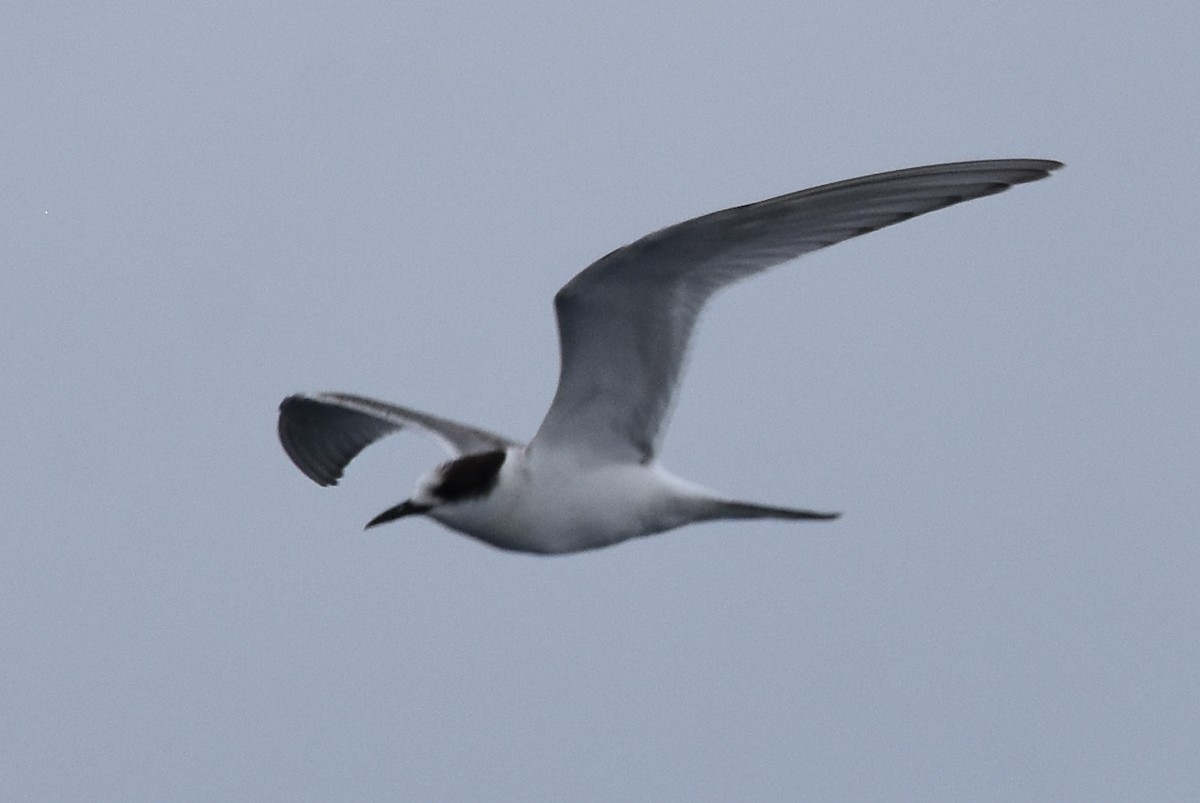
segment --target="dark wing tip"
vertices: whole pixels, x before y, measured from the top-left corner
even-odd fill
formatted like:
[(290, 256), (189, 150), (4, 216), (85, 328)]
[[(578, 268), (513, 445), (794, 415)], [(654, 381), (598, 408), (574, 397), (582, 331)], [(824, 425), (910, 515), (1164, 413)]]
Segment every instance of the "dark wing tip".
[(301, 395), (290, 395), (282, 401), (279, 408), (278, 437), (286, 453), (295, 465), (307, 476), (321, 486), (335, 486), (343, 473), (343, 469), (348, 460), (343, 461), (330, 454), (323, 445), (324, 440), (318, 403)]
[(307, 476), (322, 487), (336, 485), (350, 461), (368, 445), (380, 437), (400, 427), (396, 424), (330, 400), (295, 394), (284, 399), (279, 407), (278, 434), (281, 444), (291, 460)]

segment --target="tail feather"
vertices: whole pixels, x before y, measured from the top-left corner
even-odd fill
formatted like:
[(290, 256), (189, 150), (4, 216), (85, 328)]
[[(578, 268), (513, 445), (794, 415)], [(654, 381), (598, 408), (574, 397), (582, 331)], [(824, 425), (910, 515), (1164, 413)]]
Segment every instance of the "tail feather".
[(791, 520), (830, 520), (838, 518), (841, 514), (837, 512), (821, 512), (809, 510), (769, 506), (746, 502), (722, 500), (718, 504), (718, 518), (771, 518)]

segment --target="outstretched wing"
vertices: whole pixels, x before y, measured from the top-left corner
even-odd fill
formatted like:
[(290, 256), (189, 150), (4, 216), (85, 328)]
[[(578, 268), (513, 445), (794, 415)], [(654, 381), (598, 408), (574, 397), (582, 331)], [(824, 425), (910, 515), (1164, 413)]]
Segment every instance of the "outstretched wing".
[(367, 446), (389, 433), (408, 427), (420, 430), (434, 437), (454, 456), (505, 448), (517, 443), (495, 433), (409, 409), (356, 395), (336, 393), (324, 393), (311, 396), (297, 394), (287, 397), (280, 405), (278, 432), (283, 449), (302, 472), (321, 486), (336, 485), (346, 466)]
[(942, 208), (1003, 191), (1013, 185), (1042, 179), (1062, 165), (1055, 161), (1018, 159), (965, 162), (919, 167), (841, 181), (706, 215), (655, 232), (598, 260), (567, 283), (555, 297), (561, 352), (560, 376), (555, 398), (529, 449), (533, 456), (540, 450), (569, 450), (586, 459), (646, 462), (656, 455), (676, 393), (687, 345), (699, 312), (714, 292), (733, 282), (819, 249)]

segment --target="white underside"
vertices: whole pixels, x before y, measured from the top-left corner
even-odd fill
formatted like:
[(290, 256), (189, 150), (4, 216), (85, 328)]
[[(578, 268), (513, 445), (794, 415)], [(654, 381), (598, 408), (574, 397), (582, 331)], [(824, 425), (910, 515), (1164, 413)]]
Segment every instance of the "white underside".
[[(554, 455), (543, 461), (528, 459), (523, 448), (510, 448), (497, 484), (487, 496), (435, 507), (426, 514), (449, 527), (503, 549), (548, 553), (563, 553), (597, 548), (695, 522), (721, 517), (722, 499), (678, 478), (656, 464), (601, 463), (589, 466), (566, 455)], [(421, 501), (419, 492), (413, 501)]]

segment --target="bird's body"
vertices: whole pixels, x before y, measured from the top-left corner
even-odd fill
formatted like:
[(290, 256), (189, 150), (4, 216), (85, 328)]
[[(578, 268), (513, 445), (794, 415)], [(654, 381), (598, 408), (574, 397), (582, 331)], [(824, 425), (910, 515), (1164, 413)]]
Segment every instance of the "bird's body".
[(509, 447), (495, 487), (488, 493), (451, 505), (436, 505), (427, 514), (447, 526), (503, 548), (521, 551), (556, 553), (571, 552), (606, 546), (639, 535), (660, 532), (699, 519), (707, 500), (702, 492), (671, 476), (657, 464), (617, 463), (582, 465), (564, 455), (551, 455), (545, 461), (519, 447)]
[(494, 486), (487, 493), (468, 497), (455, 504), (436, 504), (439, 499), (414, 496), (413, 503), (435, 503), (426, 514), (451, 528), (504, 549), (543, 553), (568, 553), (608, 546), (634, 537), (662, 532), (690, 523), (714, 519), (756, 517), (825, 518), (834, 516), (733, 502), (673, 475), (656, 462), (582, 464), (565, 455), (553, 454), (542, 460), (521, 446), (508, 447)]
[(576, 276), (555, 297), (563, 362), (557, 392), (538, 432), (527, 446), (481, 429), (363, 397), (333, 393), (289, 396), (280, 407), (279, 434), (285, 450), (300, 469), (320, 485), (336, 484), (345, 466), (369, 443), (406, 426), (422, 430), (440, 440), (455, 457), (422, 477), (411, 498), (374, 518), (368, 527), (411, 514), (424, 514), (453, 529), (500, 548), (534, 553), (565, 553), (592, 549), (702, 521), (737, 518), (830, 519), (838, 515), (731, 500), (673, 476), (656, 461), (696, 317), (711, 295), (729, 283), (826, 246), (928, 212), (1044, 177), (1061, 164), (1044, 160), (992, 160), (921, 167), (849, 180), (703, 216), (659, 231), (607, 255)]

